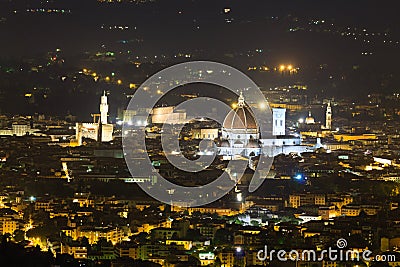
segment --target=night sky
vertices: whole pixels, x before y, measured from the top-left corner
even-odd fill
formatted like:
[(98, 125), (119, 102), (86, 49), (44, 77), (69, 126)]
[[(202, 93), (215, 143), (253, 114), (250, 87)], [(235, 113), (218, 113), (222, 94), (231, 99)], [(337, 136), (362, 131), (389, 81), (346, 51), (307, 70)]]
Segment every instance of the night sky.
[[(99, 43), (111, 45), (119, 38), (126, 39), (143, 38), (146, 46), (139, 48), (148, 53), (173, 50), (177, 48), (198, 49), (207, 49), (218, 48), (219, 52), (236, 48), (244, 49), (259, 46), (272, 46), (277, 43), (282, 46), (282, 53), (288, 53), (285, 43), (285, 36), (274, 34), (274, 30), (286, 25), (272, 25), (270, 18), (277, 17), (281, 19), (290, 15), (301, 20), (324, 19), (341, 27), (349, 26), (366, 27), (370, 30), (390, 31), (393, 37), (399, 37), (399, 19), (396, 13), (395, 1), (257, 1), (253, 0), (239, 1), (177, 1), (173, 0), (148, 2), (136, 4), (132, 3), (101, 3), (92, 0), (44, 1), (10, 1), (0, 0), (0, 15), (8, 20), (0, 25), (2, 56), (11, 55), (31, 55), (37, 52), (43, 52), (61, 46), (71, 54), (101, 47)], [(25, 9), (52, 8), (70, 10), (70, 14), (63, 15), (36, 13), (27, 13)], [(130, 31), (122, 33), (108, 33), (101, 30), (101, 25), (131, 25)], [(232, 8), (229, 14), (222, 14), (225, 7)], [(232, 24), (225, 23), (225, 18), (234, 18)]]
[[(70, 107), (77, 103), (82, 105), (98, 95), (105, 89), (112, 91), (111, 87), (78, 80), (70, 84), (58, 82), (62, 76), (73, 77), (82, 68), (91, 67), (100, 70), (118, 72), (124, 80), (130, 79), (139, 84), (152, 74), (175, 63), (191, 60), (210, 60), (225, 63), (245, 71), (250, 66), (257, 65), (278, 66), (283, 63), (291, 63), (301, 68), (299, 75), (287, 80), (255, 74), (251, 77), (262, 87), (285, 85), (296, 82), (306, 84), (314, 92), (331, 96), (356, 95), (372, 92), (396, 92), (400, 87), (399, 63), (400, 20), (398, 16), (395, 1), (257, 1), (210, 1), (206, 0), (178, 1), (173, 0), (105, 2), (91, 0), (35, 1), (0, 0), (0, 98), (1, 110), (8, 113), (37, 112), (65, 112), (72, 110), (79, 114), (88, 114), (89, 110)], [(62, 66), (46, 66), (42, 74), (33, 74), (28, 70), (35, 66), (43, 66), (57, 48), (61, 49), (60, 57), (64, 60)], [(117, 60), (107, 65), (94, 63), (89, 59), (97, 53), (116, 52)], [(42, 88), (34, 103), (27, 103), (23, 96), (33, 88)], [(124, 106), (126, 97), (113, 94), (114, 109)], [(175, 59), (178, 54), (191, 54), (191, 59)], [(131, 64), (136, 61), (143, 63), (140, 70), (133, 69)], [(11, 105), (10, 99), (22, 105)], [(90, 110), (98, 105), (93, 101)], [(60, 103), (66, 106), (60, 109)]]

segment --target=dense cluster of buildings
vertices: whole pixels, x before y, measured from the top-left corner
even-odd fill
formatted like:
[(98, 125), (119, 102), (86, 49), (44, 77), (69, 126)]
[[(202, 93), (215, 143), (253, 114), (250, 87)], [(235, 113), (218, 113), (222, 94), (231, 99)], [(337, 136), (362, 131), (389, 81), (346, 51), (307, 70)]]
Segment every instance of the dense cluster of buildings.
[[(283, 5), (278, 1), (190, 1), (118, 0), (76, 1), (35, 0), (25, 1), (0, 1), (0, 29), (2, 33), (0, 64), (0, 266), (103, 267), (258, 267), (400, 267), (400, 104), (398, 54), (400, 46), (397, 9), (386, 3), (348, 1), (327, 7), (323, 1), (295, 1)], [(270, 126), (268, 134), (263, 132), (253, 110), (255, 103), (247, 103), (249, 88), (235, 88), (237, 95), (219, 86), (202, 83), (221, 72), (188, 67), (183, 78), (175, 71), (173, 81), (166, 81), (164, 74), (149, 76), (174, 64), (201, 61), (205, 59), (231, 65), (256, 83), (268, 102), (258, 103)], [(233, 108), (218, 122), (210, 118), (221, 118), (212, 107), (202, 118), (191, 117), (189, 109), (181, 108), (184, 101), (204, 97), (218, 99)], [(155, 107), (131, 110), (125, 105), (141, 88), (158, 100)], [(223, 174), (229, 174), (229, 179), (205, 194), (197, 194), (196, 189), (212, 182)], [(146, 194), (151, 189), (159, 189), (170, 201), (160, 202)], [(317, 259), (294, 259), (293, 255), (313, 254), (322, 255)], [(193, 163), (193, 167), (207, 166), (199, 172), (184, 171), (182, 167)], [(160, 177), (185, 188), (180, 192), (163, 183)], [(330, 257), (331, 248), (349, 257), (345, 260)], [(225, 195), (207, 205), (197, 205), (226, 191)], [(256, 176), (262, 182), (253, 193), (250, 185)], [(274, 162), (265, 170), (258, 170), (269, 159)], [(222, 77), (233, 78), (232, 72), (224, 69)], [(145, 146), (133, 147), (144, 140), (134, 137), (145, 137)], [(243, 164), (243, 173), (231, 162)], [(209, 164), (203, 164), (202, 159), (213, 157)], [(372, 252), (366, 257), (358, 257), (367, 251)]]

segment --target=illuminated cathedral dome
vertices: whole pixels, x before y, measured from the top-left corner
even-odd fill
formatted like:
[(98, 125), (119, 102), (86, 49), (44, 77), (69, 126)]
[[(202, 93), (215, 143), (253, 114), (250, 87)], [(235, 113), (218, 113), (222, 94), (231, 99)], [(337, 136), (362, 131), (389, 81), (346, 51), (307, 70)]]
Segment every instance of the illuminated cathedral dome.
[(305, 123), (308, 124), (315, 124), (315, 121), (311, 114), (311, 110), (309, 113), (309, 116), (306, 118)]
[(222, 141), (219, 146), (220, 152), (218, 152), (222, 155), (233, 157), (238, 155), (246, 157), (255, 156), (261, 153), (260, 135), (259, 128), (254, 115), (250, 108), (245, 103), (243, 95), (241, 92), (238, 102), (237, 107), (229, 112), (224, 121), (222, 129), (222, 134), (221, 139)]
[(226, 130), (256, 130), (258, 133), (258, 126), (253, 113), (252, 112), (248, 107), (246, 107), (242, 93), (241, 92), (238, 102), (237, 107), (229, 112), (224, 121), (223, 126)]

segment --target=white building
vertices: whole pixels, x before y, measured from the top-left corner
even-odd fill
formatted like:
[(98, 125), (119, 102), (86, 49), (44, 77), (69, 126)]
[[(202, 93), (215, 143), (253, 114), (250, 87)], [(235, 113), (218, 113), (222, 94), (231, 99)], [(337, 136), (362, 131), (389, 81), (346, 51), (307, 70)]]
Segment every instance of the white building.
[(19, 136), (23, 136), (30, 132), (31, 126), (27, 124), (23, 124), (15, 123), (16, 124), (12, 124), (12, 127), (13, 135)]
[(172, 107), (159, 107), (155, 108), (152, 110), (151, 121), (153, 124), (165, 124), (163, 123), (170, 124), (184, 124), (187, 122), (186, 117), (186, 112), (178, 110), (175, 110), (175, 107), (170, 106)]
[(228, 160), (236, 158), (249, 158), (260, 155), (261, 153), (273, 156), (280, 154), (298, 153), (299, 154), (310, 150), (306, 147), (301, 145), (301, 137), (285, 135), (286, 130), (285, 121), (286, 109), (278, 108), (273, 108), (273, 114), (272, 131), (275, 138), (263, 139), (259, 130), (259, 126), (252, 111), (245, 103), (242, 92), (239, 97), (237, 107), (229, 112), (224, 121), (222, 128), (222, 134), (221, 139), (218, 145), (219, 154)]
[(325, 127), (327, 130), (331, 130), (332, 128), (332, 111), (331, 104), (329, 101), (328, 104), (326, 112), (326, 120)]
[(261, 153), (260, 135), (259, 128), (254, 115), (249, 107), (245, 103), (242, 92), (239, 97), (237, 107), (229, 112), (223, 123), (221, 141), (219, 145), (220, 155), (229, 156), (229, 157), (242, 156), (246, 157), (257, 156)]
[(21, 136), (30, 135), (40, 130), (36, 129), (34, 129), (30, 127), (29, 123), (27, 123), (17, 122), (12, 124), (12, 128), (10, 129), (0, 129), (0, 136)]
[(201, 128), (197, 129), (192, 129), (192, 135), (194, 139), (204, 139), (213, 140), (218, 138), (219, 136), (219, 129), (217, 128)]
[(76, 137), (78, 145), (82, 145), (82, 138), (86, 138), (91, 139), (98, 141), (105, 142), (109, 142), (113, 140), (113, 125), (108, 123), (108, 109), (109, 111), (108, 99), (105, 92), (101, 97), (100, 106), (100, 119), (98, 122), (88, 123), (76, 123)]
[(286, 109), (280, 108), (274, 108), (272, 109), (273, 115), (273, 135), (276, 136), (281, 136), (285, 135), (285, 123)]

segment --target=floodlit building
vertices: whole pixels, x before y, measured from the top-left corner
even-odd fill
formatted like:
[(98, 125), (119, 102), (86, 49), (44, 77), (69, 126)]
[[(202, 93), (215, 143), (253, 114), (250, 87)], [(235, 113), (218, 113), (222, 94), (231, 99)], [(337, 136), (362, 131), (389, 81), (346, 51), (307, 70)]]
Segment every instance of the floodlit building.
[(61, 245), (61, 253), (63, 254), (67, 254), (71, 255), (76, 259), (87, 259), (88, 251), (86, 246), (82, 245), (77, 242), (73, 242), (67, 243), (62, 242)]
[[(99, 122), (94, 121), (93, 123), (76, 123), (76, 138), (78, 146), (82, 145), (82, 138), (86, 138), (91, 139), (98, 141), (105, 142), (109, 142), (113, 140), (113, 125), (108, 123), (108, 113), (109, 107), (106, 94), (105, 92), (101, 97), (100, 106)], [(93, 116), (96, 118), (96, 115)]]
[(332, 109), (331, 104), (332, 103), (328, 102), (325, 114), (325, 123), (316, 122), (310, 110), (308, 116), (303, 122), (299, 123), (299, 128), (300, 132), (303, 136), (316, 137), (324, 137), (331, 134), (332, 132)]
[(192, 135), (194, 139), (206, 139), (213, 140), (218, 138), (219, 136), (219, 129), (217, 128), (210, 128), (212, 129), (206, 128), (203, 128), (199, 129), (193, 129), (192, 131)]
[(222, 141), (220, 146), (221, 154), (231, 156), (240, 155), (248, 157), (260, 155), (261, 151), (260, 136), (259, 127), (254, 115), (250, 108), (246, 105), (242, 92), (239, 97), (237, 107), (228, 113), (223, 123), (222, 130)]
[(162, 124), (166, 123), (167, 124), (184, 124), (187, 122), (186, 117), (186, 112), (185, 112), (181, 110), (175, 110), (175, 108), (171, 106), (172, 107), (159, 107), (155, 108), (152, 110), (151, 119), (152, 124)]
[(304, 194), (291, 194), (289, 197), (289, 201), (290, 207), (297, 208), (301, 206), (308, 205), (319, 205), (324, 206), (326, 203), (326, 196), (323, 194), (313, 194), (308, 193)]
[(332, 129), (332, 110), (330, 102), (328, 102), (328, 104), (326, 112), (326, 121), (325, 128), (328, 130)]
[(286, 109), (282, 108), (274, 108), (272, 109), (273, 115), (273, 135), (276, 136), (281, 136), (285, 135), (285, 123)]
[(12, 127), (8, 129), (0, 129), (0, 136), (22, 136), (34, 134), (34, 133), (40, 131), (37, 129), (31, 128), (29, 122), (14, 122), (12, 125)]
[(5, 233), (13, 234), (15, 230), (19, 229), (19, 225), (17, 221), (14, 219), (10, 217), (0, 217), (0, 234), (4, 235)]
[(13, 135), (19, 136), (23, 136), (30, 132), (31, 127), (29, 126), (31, 125), (26, 124), (14, 123), (12, 126), (12, 131)]
[(222, 134), (218, 145), (219, 155), (221, 155), (228, 160), (242, 157), (249, 158), (259, 156), (262, 152), (274, 156), (281, 153), (287, 154), (292, 152), (297, 153), (305, 152), (308, 149), (304, 146), (301, 146), (301, 140), (300, 136), (292, 136), (286, 135), (285, 122), (286, 109), (280, 108), (273, 108), (273, 119), (272, 132), (275, 138), (264, 139), (261, 135), (259, 126), (253, 113), (250, 108), (246, 105), (242, 92), (239, 97), (237, 107), (229, 112), (225, 119), (221, 130)]

